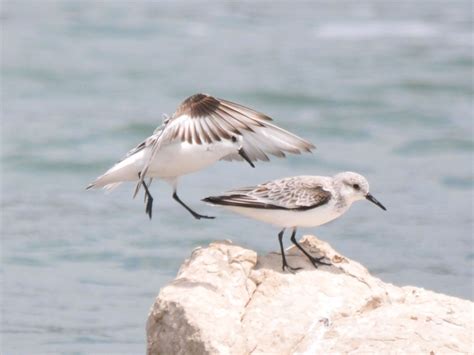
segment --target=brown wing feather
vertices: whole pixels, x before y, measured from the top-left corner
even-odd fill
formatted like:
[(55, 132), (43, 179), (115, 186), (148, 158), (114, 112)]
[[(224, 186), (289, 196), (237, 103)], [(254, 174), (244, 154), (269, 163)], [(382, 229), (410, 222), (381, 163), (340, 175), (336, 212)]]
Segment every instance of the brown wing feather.
[(311, 209), (326, 204), (331, 200), (332, 196), (331, 192), (326, 190), (319, 184), (312, 183), (306, 179), (292, 178), (288, 178), (280, 180), (268, 182), (254, 187), (238, 189), (221, 196), (214, 196), (206, 198), (203, 201), (218, 205), (222, 205), (251, 208), (264, 209), (303, 210)]
[[(204, 142), (210, 143), (221, 140), (221, 138), (230, 139), (232, 134), (241, 134), (245, 131), (255, 133), (254, 128), (265, 127), (265, 124), (261, 121), (271, 121), (272, 119), (264, 114), (238, 104), (225, 100), (215, 98), (209, 95), (200, 93), (189, 97), (183, 101), (177, 109), (168, 125), (172, 125), (172, 120), (176, 121), (182, 116), (186, 116), (190, 118), (192, 127), (188, 126), (183, 132), (180, 131), (174, 136), (182, 141), (186, 141), (190, 143), (202, 144)], [(265, 158), (262, 153), (261, 158)], [(206, 121), (205, 125), (202, 121)]]
[(203, 117), (208, 115), (219, 105), (219, 101), (213, 97), (208, 95), (199, 93), (189, 97), (183, 101), (176, 111), (175, 117), (180, 116), (185, 114), (191, 117)]

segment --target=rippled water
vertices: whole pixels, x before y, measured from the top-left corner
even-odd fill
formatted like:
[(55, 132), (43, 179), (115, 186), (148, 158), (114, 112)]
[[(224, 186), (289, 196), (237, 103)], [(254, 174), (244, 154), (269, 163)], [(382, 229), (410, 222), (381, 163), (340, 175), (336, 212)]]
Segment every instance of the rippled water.
[[(368, 177), (373, 194), (389, 208), (386, 213), (367, 203), (357, 203), (343, 218), (322, 227), (306, 230), (331, 243), (341, 253), (366, 265), (373, 274), (399, 285), (410, 284), (473, 300), (473, 151), (471, 2), (404, 1), (296, 2), (225, 3), (209, 2), (159, 2), (27, 1), (4, 1), (1, 16), (3, 34), (2, 71), (2, 353), (142, 353), (145, 346), (144, 326), (149, 308), (160, 287), (174, 277), (182, 261), (196, 247), (224, 237), (263, 253), (277, 250), (276, 228), (216, 210), (199, 202), (200, 198), (234, 187), (249, 185), (284, 176), (303, 174), (331, 175), (344, 170), (354, 170)], [(131, 200), (132, 185), (124, 186), (108, 196), (99, 191), (84, 191), (84, 187), (160, 124), (162, 112), (171, 113), (182, 99), (196, 92), (206, 92), (251, 106), (272, 116), (278, 124), (315, 142), (319, 149), (313, 154), (259, 164), (254, 171), (244, 164), (222, 162), (205, 171), (182, 178), (180, 196), (200, 212), (217, 214), (215, 221), (196, 221), (171, 199), (171, 189), (162, 182), (152, 185), (156, 200), (154, 221), (148, 222), (141, 199)]]

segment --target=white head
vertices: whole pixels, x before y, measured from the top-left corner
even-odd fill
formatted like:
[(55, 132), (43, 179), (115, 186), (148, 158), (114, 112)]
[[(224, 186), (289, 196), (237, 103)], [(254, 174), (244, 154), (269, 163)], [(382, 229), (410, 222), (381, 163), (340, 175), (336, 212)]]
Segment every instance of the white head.
[(251, 165), (251, 167), (255, 168), (255, 167), (252, 161), (248, 155), (245, 151), (243, 147), (243, 136), (239, 134), (233, 134), (230, 139), (231, 143), (232, 144), (234, 148), (241, 157)]
[(341, 196), (342, 197), (351, 204), (356, 201), (366, 199), (370, 201), (378, 206), (384, 210), (386, 210), (386, 208), (370, 194), (369, 189), (369, 184), (366, 179), (362, 175), (352, 172), (345, 172), (335, 175), (334, 177), (336, 185), (339, 187)]
[(233, 133), (227, 138), (221, 137), (220, 144), (211, 145), (208, 149), (213, 150), (218, 150), (223, 157), (233, 154), (237, 153), (238, 154), (253, 167), (255, 167), (251, 159), (246, 152), (243, 147), (244, 143), (244, 137), (239, 134)]

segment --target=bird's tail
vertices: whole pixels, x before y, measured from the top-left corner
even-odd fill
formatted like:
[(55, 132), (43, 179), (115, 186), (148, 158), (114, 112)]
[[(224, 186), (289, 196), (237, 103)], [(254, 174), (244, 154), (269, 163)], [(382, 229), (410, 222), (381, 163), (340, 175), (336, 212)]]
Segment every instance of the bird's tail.
[(105, 183), (101, 180), (102, 176), (98, 178), (93, 182), (91, 183), (86, 187), (86, 190), (99, 188), (103, 188), (108, 192), (110, 192), (117, 188), (118, 186), (122, 184), (122, 182), (117, 182)]
[(119, 186), (122, 182), (127, 181), (136, 181), (138, 178), (138, 173), (136, 167), (127, 159), (116, 164), (93, 182), (86, 187), (86, 189), (99, 188), (103, 188), (109, 191), (114, 189)]

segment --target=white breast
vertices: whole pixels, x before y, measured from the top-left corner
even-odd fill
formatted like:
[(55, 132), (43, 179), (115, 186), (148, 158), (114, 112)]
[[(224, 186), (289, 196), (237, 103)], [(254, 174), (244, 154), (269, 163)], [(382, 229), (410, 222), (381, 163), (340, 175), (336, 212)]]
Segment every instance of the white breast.
[[(205, 168), (213, 164), (228, 154), (235, 153), (235, 147), (233, 147), (226, 141), (209, 144), (190, 144), (186, 142), (177, 142), (161, 147), (155, 158), (151, 164), (147, 175), (151, 177), (170, 178), (188, 174)], [(148, 152), (144, 154), (150, 154)]]
[(312, 227), (322, 225), (331, 221), (343, 214), (347, 210), (345, 209), (341, 210), (335, 206), (334, 202), (330, 201), (329, 203), (306, 211), (299, 210), (262, 209), (247, 208), (231, 206), (222, 206), (242, 215), (281, 227)]

